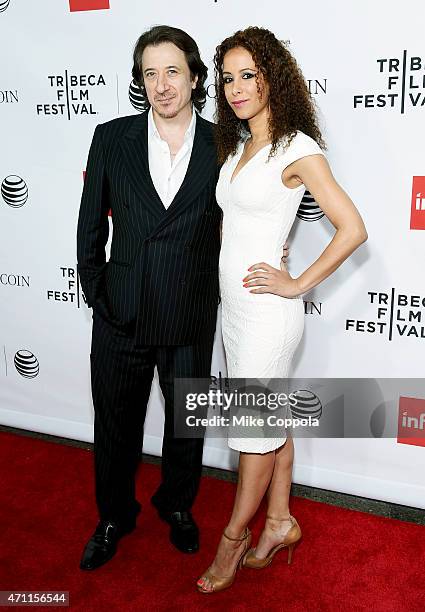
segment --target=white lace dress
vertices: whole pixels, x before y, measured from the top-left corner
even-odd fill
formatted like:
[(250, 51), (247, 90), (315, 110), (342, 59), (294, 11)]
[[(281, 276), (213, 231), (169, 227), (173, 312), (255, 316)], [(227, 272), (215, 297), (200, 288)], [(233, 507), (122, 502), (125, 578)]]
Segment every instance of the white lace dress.
[[(305, 190), (304, 184), (292, 190), (282, 183), (281, 176), (284, 169), (293, 162), (303, 157), (316, 154), (323, 154), (317, 143), (302, 132), (297, 133), (288, 148), (279, 147), (278, 152), (267, 161), (271, 145), (266, 145), (231, 179), (243, 151), (244, 142), (240, 143), (236, 153), (225, 162), (221, 170), (216, 192), (217, 201), (223, 211), (223, 228), (219, 267), (222, 311), (222, 330), (229, 378), (288, 378), (292, 358), (302, 336), (304, 324), (303, 302), (301, 297), (290, 299), (271, 294), (252, 294), (243, 285), (242, 279), (247, 275), (249, 266), (263, 261), (279, 269), (282, 249), (294, 221)], [(275, 438), (237, 438), (229, 436), (228, 443), (231, 448), (244, 452), (265, 453), (279, 448), (286, 441), (286, 431), (282, 429)]]

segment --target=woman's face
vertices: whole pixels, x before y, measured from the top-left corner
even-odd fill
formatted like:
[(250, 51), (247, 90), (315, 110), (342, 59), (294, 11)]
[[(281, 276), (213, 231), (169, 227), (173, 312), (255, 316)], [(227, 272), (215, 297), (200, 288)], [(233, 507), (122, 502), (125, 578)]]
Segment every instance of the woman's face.
[[(254, 117), (266, 109), (267, 109), (269, 100), (269, 86), (265, 81), (263, 76), (256, 66), (250, 53), (244, 47), (237, 47), (230, 50), (225, 54), (223, 62), (223, 70), (224, 90), (227, 101), (239, 119), (244, 120), (248, 120)], [(257, 89), (257, 81), (260, 89), (260, 94)]]

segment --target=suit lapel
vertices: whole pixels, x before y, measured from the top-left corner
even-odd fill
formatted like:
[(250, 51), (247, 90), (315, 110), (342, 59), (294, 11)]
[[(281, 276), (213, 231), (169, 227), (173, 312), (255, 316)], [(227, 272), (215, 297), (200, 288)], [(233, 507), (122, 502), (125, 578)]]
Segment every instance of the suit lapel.
[(159, 219), (165, 214), (165, 209), (156, 191), (149, 172), (148, 143), (148, 113), (147, 111), (135, 117), (134, 121), (129, 129), (121, 139), (121, 145), (124, 155), (124, 162), (129, 181), (143, 202), (144, 206), (149, 209), (151, 213)]
[(197, 114), (194, 141), (187, 171), (181, 186), (167, 210), (165, 208), (165, 213), (158, 226), (155, 230), (155, 233), (159, 231), (179, 215), (192, 204), (193, 201), (202, 190), (207, 182), (211, 179), (211, 175), (216, 171), (217, 166), (216, 149), (210, 124)]
[(185, 210), (193, 201), (211, 178), (216, 169), (216, 149), (211, 128), (207, 121), (197, 115), (193, 147), (187, 171), (181, 186), (169, 207), (165, 208), (154, 186), (149, 170), (148, 145), (148, 113), (147, 111), (136, 117), (131, 126), (121, 139), (121, 145), (124, 155), (124, 163), (129, 180), (145, 206), (158, 220), (158, 225), (155, 229), (155, 233), (161, 230)]

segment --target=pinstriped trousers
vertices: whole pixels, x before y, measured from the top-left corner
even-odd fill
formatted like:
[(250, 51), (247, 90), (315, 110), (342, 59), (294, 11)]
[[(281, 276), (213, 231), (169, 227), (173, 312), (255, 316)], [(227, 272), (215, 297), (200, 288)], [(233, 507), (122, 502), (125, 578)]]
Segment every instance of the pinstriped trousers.
[(185, 346), (135, 347), (133, 338), (115, 328), (94, 311), (91, 353), (91, 381), (95, 417), (94, 424), (94, 450), (96, 498), (100, 520), (113, 520), (121, 525), (132, 526), (140, 506), (135, 497), (135, 480), (140, 454), (144, 423), (155, 367), (157, 367), (160, 386), (165, 400), (165, 417), (162, 453), (162, 481), (151, 500), (158, 509), (166, 511), (183, 511), (191, 508), (199, 486), (202, 466), (203, 439), (174, 438), (174, 377), (210, 377), (213, 337), (210, 332), (198, 344)]

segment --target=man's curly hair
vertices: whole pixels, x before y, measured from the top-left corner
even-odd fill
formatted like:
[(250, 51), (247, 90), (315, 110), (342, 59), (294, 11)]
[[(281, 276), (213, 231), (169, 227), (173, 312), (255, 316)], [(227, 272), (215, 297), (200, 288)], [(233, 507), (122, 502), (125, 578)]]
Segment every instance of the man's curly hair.
[[(244, 132), (249, 130), (248, 121), (239, 119), (227, 102), (224, 91), (224, 82), (222, 73), (224, 56), (230, 50), (236, 47), (242, 47), (250, 53), (257, 68), (269, 87), (269, 105), (270, 111), (269, 132), (272, 145), (270, 155), (275, 154), (282, 138), (287, 137), (285, 144), (289, 145), (298, 129), (314, 139), (324, 150), (326, 147), (319, 128), (314, 103), (305, 80), (297, 63), (283, 42), (279, 41), (271, 31), (257, 27), (251, 27), (239, 31), (227, 38), (218, 46), (214, 57), (216, 98), (216, 137), (219, 163), (224, 163), (229, 156), (235, 153)], [(260, 88), (257, 75), (257, 88), (260, 94)]]

